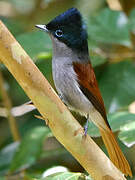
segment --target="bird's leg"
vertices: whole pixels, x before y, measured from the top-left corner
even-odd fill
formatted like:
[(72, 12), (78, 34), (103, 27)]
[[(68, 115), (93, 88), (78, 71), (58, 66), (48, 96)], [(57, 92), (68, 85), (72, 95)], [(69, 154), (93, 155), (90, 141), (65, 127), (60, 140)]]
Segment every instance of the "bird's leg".
[(86, 123), (84, 127), (84, 134), (86, 137), (87, 133), (88, 127), (89, 118), (89, 114), (87, 114), (87, 119)]

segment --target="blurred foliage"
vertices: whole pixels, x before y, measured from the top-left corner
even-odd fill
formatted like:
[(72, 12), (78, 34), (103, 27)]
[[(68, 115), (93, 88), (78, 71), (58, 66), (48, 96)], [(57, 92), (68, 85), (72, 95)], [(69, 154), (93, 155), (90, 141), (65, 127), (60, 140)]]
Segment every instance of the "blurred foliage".
[(48, 129), (44, 127), (38, 127), (31, 129), (24, 137), (20, 145), (17, 150), (10, 166), (10, 171), (12, 172), (17, 170), (18, 169), (25, 169), (25, 168), (30, 166), (35, 163), (36, 159), (37, 160), (41, 153), (43, 143), (43, 139), (45, 142), (45, 137), (47, 140), (49, 133), (49, 129)]
[(90, 38), (96, 42), (97, 44), (101, 43), (110, 44), (117, 44), (121, 45), (130, 46), (131, 44), (130, 38), (130, 34), (128, 30), (128, 20), (126, 16), (123, 12), (117, 11), (113, 11), (107, 8), (106, 8), (102, 10), (98, 15), (91, 18), (89, 18), (88, 27), (88, 33), (90, 34)]
[[(108, 115), (108, 119), (113, 130), (120, 140), (120, 146), (125, 153), (133, 171), (134, 177), (131, 179), (135, 179), (135, 114), (131, 113), (129, 107), (130, 104), (135, 101), (135, 15), (135, 4), (134, 0), (130, 1), (104, 0), (100, 1), (92, 0), (79, 1), (69, 0), (0, 0), (0, 19), (4, 22), (11, 32), (30, 56), (54, 88), (51, 69), (52, 45), (48, 35), (36, 29), (34, 24), (41, 24), (46, 23), (54, 17), (72, 6), (76, 7), (82, 12), (88, 28), (88, 41), (92, 64), (95, 70), (101, 92), (103, 96)], [(35, 109), (34, 111), (16, 118), (18, 129), (21, 135), (21, 142), (14, 142), (10, 131), (10, 127), (6, 118), (1, 117), (1, 111), (0, 115), (0, 180), (7, 179), (26, 179), (30, 180), (34, 179), (39, 180), (53, 180), (57, 179), (66, 180), (81, 180), (90, 179), (84, 170), (79, 164), (52, 135), (50, 131), (43, 121), (33, 116), (38, 113)], [(15, 80), (3, 65), (0, 65), (1, 71), (4, 77), (4, 82), (3, 86), (6, 88), (13, 106), (17, 106), (22, 104), (28, 100), (25, 94)], [(104, 151), (104, 146), (97, 128), (90, 121), (88, 132)], [(53, 170), (46, 178), (44, 175), (51, 171), (53, 166), (61, 166), (66, 167), (66, 172), (61, 169), (57, 172), (55, 168)], [(1, 96), (1, 89), (0, 91), (0, 107), (3, 107), (3, 99)], [(78, 120), (84, 125), (85, 122), (79, 116)]]
[(79, 173), (63, 172), (65, 173), (62, 173), (50, 175), (47, 177), (40, 179), (43, 180), (93, 180), (89, 177), (87, 177), (83, 174)]

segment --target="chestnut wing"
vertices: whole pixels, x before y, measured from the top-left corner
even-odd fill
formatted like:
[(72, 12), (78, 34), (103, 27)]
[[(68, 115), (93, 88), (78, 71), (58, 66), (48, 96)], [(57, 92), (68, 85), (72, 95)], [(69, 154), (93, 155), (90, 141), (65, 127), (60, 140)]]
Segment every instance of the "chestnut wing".
[(96, 109), (102, 116), (108, 126), (109, 127), (110, 127), (108, 122), (107, 119), (104, 103), (99, 89), (98, 86), (94, 71), (90, 62), (84, 64), (76, 62), (74, 62), (73, 65), (73, 67), (78, 77), (78, 81), (81, 90), (93, 105)]

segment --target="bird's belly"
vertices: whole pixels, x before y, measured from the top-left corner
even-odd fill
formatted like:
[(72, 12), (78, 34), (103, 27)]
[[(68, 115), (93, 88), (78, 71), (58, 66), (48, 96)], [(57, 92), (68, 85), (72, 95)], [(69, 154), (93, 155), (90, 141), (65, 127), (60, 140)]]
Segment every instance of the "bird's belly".
[(62, 100), (69, 108), (78, 112), (82, 114), (86, 114), (89, 113), (91, 108), (93, 108), (93, 105), (91, 103), (82, 92), (79, 87), (79, 83), (78, 85), (76, 78), (77, 79), (76, 75), (71, 66), (71, 67), (66, 68), (66, 70), (64, 66), (64, 71), (62, 67), (61, 67), (59, 71), (57, 71), (53, 70), (53, 77), (56, 88)]

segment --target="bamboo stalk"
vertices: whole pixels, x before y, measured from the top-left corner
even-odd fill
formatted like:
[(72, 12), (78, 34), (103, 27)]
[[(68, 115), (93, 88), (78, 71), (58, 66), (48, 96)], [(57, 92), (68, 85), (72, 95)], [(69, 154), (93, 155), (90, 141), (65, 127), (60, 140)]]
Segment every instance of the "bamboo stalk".
[(3, 101), (3, 103), (6, 109), (7, 115), (7, 117), (8, 121), (12, 136), (14, 140), (14, 141), (18, 141), (20, 140), (20, 136), (16, 121), (16, 120), (12, 114), (11, 112), (12, 106), (11, 100), (10, 99), (4, 86), (4, 82), (2, 74), (2, 72), (0, 72), (0, 91)]
[(19, 44), (14, 38), (5, 26), (0, 21), (0, 58), (1, 60), (12, 74), (18, 82), (25, 92), (33, 102), (43, 117), (47, 122), (54, 135), (65, 147), (80, 163), (87, 171), (93, 179), (98, 180), (104, 179), (119, 180), (125, 180), (124, 176), (112, 163), (89, 136), (84, 137), (83, 129), (78, 122), (77, 122), (69, 111), (59, 98), (48, 82), (29, 57)]

